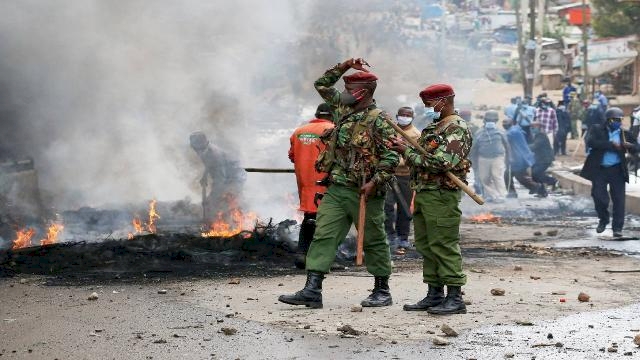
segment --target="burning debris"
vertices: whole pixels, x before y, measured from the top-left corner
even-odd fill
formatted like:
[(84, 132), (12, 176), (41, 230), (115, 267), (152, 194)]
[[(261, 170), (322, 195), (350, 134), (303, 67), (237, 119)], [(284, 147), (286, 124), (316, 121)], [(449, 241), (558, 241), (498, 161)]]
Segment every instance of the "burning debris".
[[(33, 246), (32, 239), (36, 233), (35, 229), (31, 228), (24, 228), (16, 231), (16, 238), (13, 242), (12, 250)], [(52, 223), (47, 230), (46, 237), (40, 240), (39, 243), (40, 246), (50, 245), (57, 242), (59, 233), (64, 229), (64, 225), (57, 223)]]
[(153, 234), (157, 232), (156, 221), (161, 218), (156, 210), (157, 201), (155, 199), (150, 201), (149, 205), (148, 218), (148, 223), (143, 223), (140, 218), (136, 215), (132, 221), (132, 224), (134, 228), (134, 232), (128, 234), (128, 239), (133, 239), (135, 235), (143, 234), (145, 226), (149, 233)]
[[(72, 242), (43, 244), (48, 238), (41, 241), (44, 246), (31, 246), (31, 240), (36, 232), (32, 228), (19, 232), (21, 246), (0, 252), (0, 274), (26, 273), (45, 274), (85, 271), (128, 272), (143, 272), (150, 271), (173, 272), (216, 271), (228, 266), (253, 266), (257, 263), (274, 264), (280, 263), (288, 267), (292, 262), (292, 253), (296, 250), (297, 231), (296, 222), (290, 219), (274, 224), (271, 219), (267, 224), (258, 223), (252, 231), (243, 231), (231, 236), (213, 236), (205, 237), (200, 234), (172, 233), (154, 233), (136, 236), (131, 239), (114, 239), (97, 242)], [(62, 225), (57, 224), (50, 229), (51, 239), (62, 229)]]
[(501, 217), (493, 215), (494, 214), (488, 213), (483, 213), (476, 215), (469, 218), (469, 220), (473, 223), (481, 224), (484, 223), (494, 223), (499, 224), (501, 221)]

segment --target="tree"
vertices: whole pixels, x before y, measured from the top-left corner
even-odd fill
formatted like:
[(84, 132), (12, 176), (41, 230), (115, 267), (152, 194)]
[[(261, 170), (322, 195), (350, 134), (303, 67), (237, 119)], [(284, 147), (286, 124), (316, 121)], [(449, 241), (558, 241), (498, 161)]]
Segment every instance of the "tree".
[(640, 35), (640, 2), (632, 0), (590, 0), (594, 11), (592, 22), (593, 27), (597, 35), (601, 37), (619, 37), (631, 35)]

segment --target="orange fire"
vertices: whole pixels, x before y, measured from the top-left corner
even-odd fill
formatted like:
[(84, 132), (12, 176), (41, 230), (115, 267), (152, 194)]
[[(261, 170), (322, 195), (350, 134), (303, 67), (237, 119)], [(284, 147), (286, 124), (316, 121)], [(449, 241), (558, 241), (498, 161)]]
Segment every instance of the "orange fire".
[(156, 210), (156, 204), (157, 202), (154, 198), (149, 204), (149, 210), (148, 214), (149, 222), (144, 224), (141, 219), (136, 215), (132, 221), (132, 224), (134, 228), (134, 232), (128, 234), (128, 239), (133, 239), (135, 235), (142, 234), (146, 226), (147, 231), (151, 233), (156, 233), (157, 230), (156, 225), (156, 220), (161, 218), (160, 217)]
[(57, 238), (59, 233), (65, 228), (62, 224), (54, 223), (49, 226), (49, 227), (47, 231), (47, 235), (45, 239), (40, 240), (40, 244), (41, 246), (53, 244), (57, 242)]
[(149, 207), (149, 211), (148, 216), (149, 218), (149, 222), (147, 226), (149, 232), (154, 233), (156, 233), (156, 228), (155, 221), (160, 218), (159, 214), (156, 211), (156, 201), (155, 199), (150, 202)]
[(470, 217), (471, 222), (476, 223), (500, 223), (501, 218), (490, 213), (482, 213), (477, 215)]
[(16, 238), (13, 242), (13, 244), (12, 249), (16, 249), (23, 248), (31, 246), (31, 240), (35, 233), (35, 230), (32, 228), (25, 228), (17, 231), (16, 236)]
[(210, 226), (209, 231), (200, 233), (204, 237), (230, 237), (236, 235), (245, 230), (250, 230), (255, 224), (257, 218), (256, 214), (252, 212), (245, 214), (244, 215), (240, 209), (233, 209), (228, 212), (231, 218), (230, 222), (227, 222), (223, 212), (218, 212), (216, 219)]

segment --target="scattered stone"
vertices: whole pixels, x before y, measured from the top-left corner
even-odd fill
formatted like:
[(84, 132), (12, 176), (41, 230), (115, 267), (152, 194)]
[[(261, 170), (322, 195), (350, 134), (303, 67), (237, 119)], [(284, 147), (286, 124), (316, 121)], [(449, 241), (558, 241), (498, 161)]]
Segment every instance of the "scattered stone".
[(538, 280), (542, 277), (532, 275), (531, 274), (530, 279), (534, 280)]
[(157, 339), (159, 340), (154, 340), (153, 343), (158, 344), (163, 344), (167, 343), (167, 341), (163, 339)]
[(240, 279), (238, 278), (233, 278), (229, 280), (228, 284), (233, 284), (235, 285), (240, 284)]
[(581, 302), (589, 302), (590, 300), (590, 296), (587, 294), (583, 292), (580, 292), (578, 296), (578, 300)]
[(346, 335), (358, 336), (362, 334), (362, 331), (356, 330), (351, 326), (347, 324), (337, 328), (337, 331), (339, 331)]
[(228, 336), (233, 335), (237, 333), (237, 329), (230, 327), (222, 327), (220, 330), (223, 334)]
[(449, 341), (444, 338), (438, 336), (434, 336), (432, 339), (432, 341), (434, 345), (443, 346), (449, 345)]
[[(594, 327), (594, 325), (588, 325), (589, 328), (593, 329)], [(640, 345), (640, 344), (639, 343), (639, 345)]]
[(362, 306), (358, 304), (355, 304), (351, 306), (351, 312), (362, 312), (363, 308)]
[(451, 337), (457, 337), (458, 335), (458, 333), (447, 324), (442, 324), (441, 328), (440, 328), (441, 330), (446, 336)]
[(88, 300), (93, 301), (98, 299), (98, 295), (97, 292), (94, 292), (89, 295)]
[(561, 348), (565, 345), (562, 344), (564, 343), (559, 342), (555, 343), (555, 347), (560, 348)]
[(551, 294), (554, 295), (566, 295), (566, 291), (562, 290), (555, 290), (557, 291), (552, 291)]
[(640, 346), (640, 334), (637, 334), (634, 338), (634, 344), (638, 346)]
[(558, 234), (558, 230), (550, 230), (546, 232), (547, 236), (556, 236)]
[(613, 346), (612, 346), (608, 348), (607, 347), (607, 352), (613, 353), (617, 353), (618, 352), (618, 348)]
[(542, 232), (538, 231), (536, 231), (532, 234), (535, 236), (541, 236), (542, 234)]
[(391, 343), (392, 344), (397, 344), (397, 341), (396, 340), (392, 340)]
[(167, 290), (165, 289), (160, 289), (162, 290), (158, 290), (158, 294), (167, 294)]
[(471, 300), (465, 299), (464, 301), (465, 305), (470, 305), (472, 304)]
[(305, 329), (310, 329), (311, 327), (311, 325), (306, 325), (302, 328)]
[(529, 320), (517, 320), (514, 322), (518, 325), (525, 326), (531, 326), (535, 325)]
[(180, 295), (180, 296), (184, 296), (187, 294), (185, 292), (181, 292)]
[(547, 335), (547, 339), (551, 340), (552, 338), (553, 340), (553, 336), (552, 333), (550, 333)]
[(276, 286), (284, 286), (284, 284), (282, 283), (280, 283)]
[(515, 271), (521, 271), (523, 270), (522, 266), (518, 265), (517, 264), (514, 268)]
[(495, 288), (490, 290), (491, 294), (495, 296), (504, 296), (506, 291), (503, 289), (499, 288)]
[(95, 331), (93, 332), (97, 333), (100, 333), (104, 331), (104, 329), (98, 328), (93, 330)]
[(20, 284), (24, 284), (28, 283), (28, 280), (24, 278), (21, 278), (19, 281)]
[(507, 358), (512, 358), (516, 355), (513, 353), (505, 353), (504, 357)]
[(566, 298), (560, 298), (559, 301), (563, 303), (566, 302)]
[(626, 356), (631, 356), (634, 354), (630, 351), (626, 352), (623, 354)]

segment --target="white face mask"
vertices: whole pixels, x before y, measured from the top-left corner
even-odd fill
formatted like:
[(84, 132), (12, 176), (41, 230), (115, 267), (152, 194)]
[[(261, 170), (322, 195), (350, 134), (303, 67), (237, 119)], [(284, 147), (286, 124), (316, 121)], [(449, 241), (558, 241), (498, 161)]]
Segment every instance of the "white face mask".
[(496, 127), (496, 123), (494, 122), (490, 122), (490, 121), (485, 123), (485, 128), (490, 129), (495, 129)]
[(412, 117), (400, 116), (396, 116), (396, 118), (398, 125), (402, 126), (406, 126), (410, 124), (411, 123), (413, 119)]

